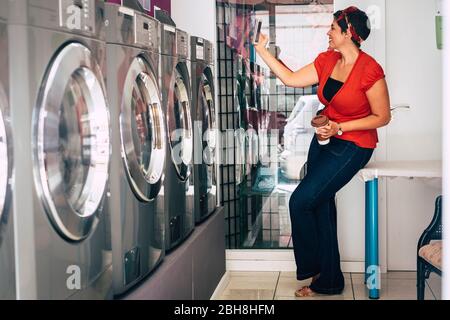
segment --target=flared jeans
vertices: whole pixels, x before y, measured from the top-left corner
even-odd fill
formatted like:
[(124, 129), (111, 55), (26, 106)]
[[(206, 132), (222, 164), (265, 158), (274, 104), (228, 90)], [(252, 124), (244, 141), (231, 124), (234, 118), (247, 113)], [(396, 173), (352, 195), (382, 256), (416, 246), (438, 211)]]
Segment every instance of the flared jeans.
[(352, 142), (332, 137), (328, 145), (320, 145), (314, 136), (309, 150), (307, 164), (307, 174), (292, 194), (289, 203), (290, 215), (292, 227), (292, 236), (297, 272), (297, 280), (303, 280), (315, 276), (319, 277), (309, 286), (313, 291), (325, 294), (338, 294), (343, 291), (345, 284), (340, 265), (340, 258), (337, 233), (337, 214), (335, 200), (336, 193), (350, 181), (360, 169), (367, 164), (373, 153), (373, 149), (361, 148)]

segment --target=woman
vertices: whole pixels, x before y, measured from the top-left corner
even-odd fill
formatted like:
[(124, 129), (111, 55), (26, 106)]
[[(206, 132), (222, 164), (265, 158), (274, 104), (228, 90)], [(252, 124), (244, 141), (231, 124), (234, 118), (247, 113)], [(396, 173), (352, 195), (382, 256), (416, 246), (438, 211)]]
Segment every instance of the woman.
[(317, 293), (324, 294), (340, 294), (344, 288), (344, 278), (341, 270), (337, 235), (335, 195), (370, 159), (378, 141), (376, 129), (388, 124), (390, 120), (390, 104), (388, 91), (383, 70), (376, 60), (360, 49), (360, 45), (370, 35), (370, 24), (367, 15), (356, 7), (351, 7), (334, 13), (334, 19), (328, 32), (329, 42), (328, 51), (319, 54), (315, 61), (295, 72), (291, 71), (270, 54), (266, 48), (269, 38), (261, 33), (259, 43), (255, 45), (256, 51), (276, 75), (285, 85), (300, 88), (313, 85), (318, 83), (318, 98), (326, 106), (322, 113), (330, 119), (329, 124), (317, 130), (317, 134), (324, 139), (330, 138), (330, 144), (319, 146), (316, 135), (312, 140), (308, 156), (308, 169), (306, 175), (291, 196), (289, 206), (292, 225), (292, 235), (298, 280), (312, 278), (311, 284), (298, 289), (294, 294), (299, 297), (311, 296)]

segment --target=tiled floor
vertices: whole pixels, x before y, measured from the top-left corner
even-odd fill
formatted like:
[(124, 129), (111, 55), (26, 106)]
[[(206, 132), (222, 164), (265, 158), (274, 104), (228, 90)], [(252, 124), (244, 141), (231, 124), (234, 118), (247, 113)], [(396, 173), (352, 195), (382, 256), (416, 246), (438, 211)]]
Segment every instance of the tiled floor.
[[(339, 295), (329, 296), (318, 296), (306, 298), (296, 298), (294, 294), (295, 290), (310, 283), (310, 280), (300, 281), (296, 281), (295, 272), (242, 272), (230, 271), (228, 284), (218, 298), (220, 300), (303, 300), (307, 299), (318, 300), (364, 300), (369, 298), (363, 280), (363, 274), (359, 273), (345, 273), (346, 286), (343, 293)], [(416, 299), (416, 276), (415, 272), (390, 272), (381, 276), (382, 287), (380, 300), (412, 300)], [(432, 276), (427, 284), (425, 294), (425, 299), (430, 300), (440, 299), (440, 278)]]

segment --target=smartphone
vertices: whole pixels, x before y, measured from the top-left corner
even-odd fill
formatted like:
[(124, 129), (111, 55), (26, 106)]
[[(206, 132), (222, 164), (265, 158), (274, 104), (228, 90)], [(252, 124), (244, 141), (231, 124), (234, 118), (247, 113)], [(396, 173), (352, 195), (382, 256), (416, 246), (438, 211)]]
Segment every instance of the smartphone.
[(258, 43), (259, 41), (259, 39), (261, 31), (262, 21), (258, 19), (257, 18), (256, 24), (255, 41), (253, 42)]

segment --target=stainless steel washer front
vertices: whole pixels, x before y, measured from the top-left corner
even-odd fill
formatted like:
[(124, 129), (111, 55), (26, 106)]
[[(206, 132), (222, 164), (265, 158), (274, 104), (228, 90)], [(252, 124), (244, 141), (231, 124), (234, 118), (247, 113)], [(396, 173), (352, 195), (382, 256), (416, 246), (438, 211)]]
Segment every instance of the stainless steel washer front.
[(199, 99), (198, 103), (199, 109), (196, 111), (202, 115), (201, 132), (203, 139), (203, 144), (202, 148), (203, 152), (203, 160), (206, 165), (202, 168), (204, 172), (201, 173), (203, 178), (201, 185), (202, 193), (207, 194), (211, 192), (212, 186), (216, 184), (215, 169), (214, 161), (216, 144), (215, 127), (216, 129), (215, 116), (215, 110), (214, 99), (209, 78), (204, 73), (201, 78), (201, 82), (198, 95)]
[(110, 182), (111, 188), (111, 225), (113, 260), (113, 290), (115, 296), (120, 296), (139, 282), (162, 263), (165, 255), (164, 239), (165, 233), (165, 205), (164, 184), (166, 179), (167, 133), (165, 114), (161, 89), (160, 25), (158, 21), (137, 10), (111, 3), (106, 3), (105, 8), (107, 25), (106, 32), (107, 50), (106, 54), (107, 74), (107, 91), (111, 114), (111, 141), (112, 149)]
[(195, 152), (194, 156), (195, 162), (194, 166), (195, 192), (195, 205), (196, 223), (199, 224), (212, 214), (215, 210), (217, 206), (217, 188), (216, 173), (217, 167), (215, 163), (216, 159), (216, 132), (217, 128), (216, 124), (215, 95), (214, 80), (214, 63), (215, 57), (212, 43), (199, 37), (191, 36), (192, 69), (193, 81), (192, 89), (194, 132), (194, 144)]
[(112, 297), (112, 256), (109, 226), (110, 210), (110, 193), (109, 174), (111, 146), (110, 141), (110, 117), (105, 88), (106, 56), (104, 2), (99, 0), (8, 0), (10, 13), (8, 20), (10, 72), (11, 137), (13, 142), (14, 160), (12, 203), (14, 211), (15, 234), (14, 238), (17, 299), (100, 299)]

